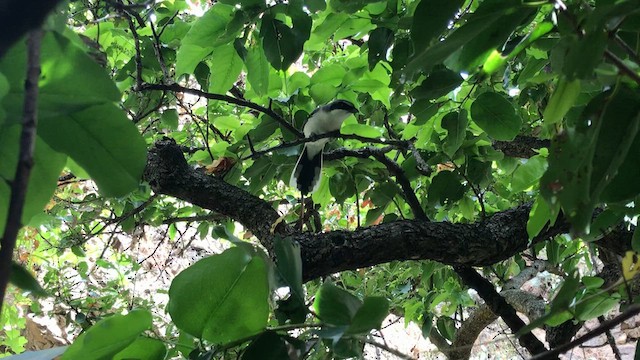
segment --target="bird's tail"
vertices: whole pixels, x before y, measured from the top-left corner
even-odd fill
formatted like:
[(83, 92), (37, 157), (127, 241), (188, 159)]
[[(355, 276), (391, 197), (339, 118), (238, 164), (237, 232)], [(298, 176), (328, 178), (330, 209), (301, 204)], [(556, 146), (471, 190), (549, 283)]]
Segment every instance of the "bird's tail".
[(322, 165), (322, 151), (315, 152), (315, 154), (311, 154), (306, 145), (305, 145), (302, 152), (299, 157), (291, 176), (290, 182), (290, 186), (296, 188), (304, 195), (314, 191), (319, 187)]

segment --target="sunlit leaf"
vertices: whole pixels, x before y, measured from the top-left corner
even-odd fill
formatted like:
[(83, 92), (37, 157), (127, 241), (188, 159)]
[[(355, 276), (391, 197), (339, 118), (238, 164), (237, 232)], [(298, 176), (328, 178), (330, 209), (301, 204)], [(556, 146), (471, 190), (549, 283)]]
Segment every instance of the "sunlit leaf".
[(132, 310), (126, 315), (114, 315), (106, 318), (98, 322), (85, 332), (80, 335), (62, 356), (62, 360), (87, 359), (98, 359), (111, 358), (134, 342), (142, 332), (150, 328), (152, 324), (152, 318), (150, 313), (146, 310)]
[[(168, 310), (174, 323), (181, 329), (197, 337), (201, 337), (214, 343), (222, 344), (242, 338), (259, 332), (265, 328), (269, 309), (268, 298), (269, 292), (266, 263), (260, 255), (250, 252), (243, 247), (234, 247), (218, 255), (214, 255), (197, 262), (177, 275), (173, 281), (169, 290), (169, 299)], [(196, 303), (193, 299), (200, 299)]]
[(512, 141), (519, 132), (522, 124), (522, 120), (516, 112), (512, 103), (503, 96), (497, 93), (491, 92), (485, 92), (477, 97), (471, 106), (470, 112), (472, 120), (481, 127), (488, 135), (497, 140)]

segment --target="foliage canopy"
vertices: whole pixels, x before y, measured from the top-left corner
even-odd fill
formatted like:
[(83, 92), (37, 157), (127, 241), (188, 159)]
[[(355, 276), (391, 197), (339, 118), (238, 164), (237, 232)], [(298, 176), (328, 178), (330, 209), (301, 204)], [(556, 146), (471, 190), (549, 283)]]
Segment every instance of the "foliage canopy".
[[(605, 315), (622, 303), (622, 317), (640, 312), (633, 288), (626, 286), (638, 270), (637, 257), (624, 251), (640, 250), (640, 233), (636, 227), (640, 207), (640, 2), (636, 0), (568, 1), (475, 0), (294, 0), (288, 1), (232, 0), (198, 3), (182, 0), (157, 1), (79, 0), (59, 5), (42, 26), (0, 53), (0, 224), (3, 252), (13, 253), (16, 229), (25, 226), (18, 235), (11, 281), (20, 288), (56, 298), (70, 323), (85, 330), (65, 352), (63, 359), (116, 358), (160, 359), (174, 357), (209, 359), (235, 354), (243, 359), (288, 358), (294, 353), (303, 358), (361, 357), (365, 343), (397, 353), (371, 336), (390, 312), (420, 325), (424, 334), (449, 358), (467, 358), (478, 334), (471, 331), (473, 314), (481, 311), (467, 290), (473, 287), (491, 310), (505, 321), (527, 351), (537, 356), (554, 347), (566, 352), (582, 322)], [(303, 139), (300, 129), (313, 109), (335, 99), (351, 100), (361, 112), (347, 119), (325, 150), (323, 182), (305, 205), (287, 184)], [(195, 239), (223, 245), (176, 275), (169, 287), (151, 290), (168, 296), (166, 315), (152, 295), (135, 293), (131, 286), (163, 245), (169, 249), (167, 263), (181, 256), (171, 248), (189, 249)], [(556, 275), (552, 302), (521, 290), (523, 283), (545, 270)], [(25, 148), (28, 110), (37, 110), (37, 132)], [(29, 63), (40, 67), (37, 95), (29, 91)], [(0, 323), (17, 324), (17, 312), (5, 302)], [(19, 353), (25, 344), (6, 334), (5, 350)], [(42, 313), (38, 305), (14, 290), (11, 298)], [(14, 194), (26, 188), (23, 211), (16, 216)], [(526, 309), (512, 293), (524, 294), (539, 306)], [(529, 331), (540, 326), (547, 330), (546, 346)], [(39, 265), (41, 288), (25, 268)], [(153, 251), (142, 251), (145, 235), (158, 243)], [(530, 318), (528, 327), (515, 314), (516, 309)], [(305, 232), (296, 226), (303, 208)], [(28, 182), (16, 174), (30, 168)], [(35, 145), (30, 161), (22, 157)]]

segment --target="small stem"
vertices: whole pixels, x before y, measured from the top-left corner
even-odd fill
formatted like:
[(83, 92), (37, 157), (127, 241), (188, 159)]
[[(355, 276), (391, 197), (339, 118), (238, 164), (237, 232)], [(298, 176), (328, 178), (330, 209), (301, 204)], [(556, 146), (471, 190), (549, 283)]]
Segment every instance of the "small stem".
[(543, 353), (536, 355), (529, 360), (536, 360), (551, 359), (579, 345), (604, 333), (608, 330), (611, 329), (624, 321), (640, 313), (640, 304), (633, 304), (626, 309), (623, 313), (612, 319), (602, 322), (600, 326), (584, 335), (570, 342)]
[(34, 162), (34, 158), (37, 124), (37, 109), (39, 89), (38, 84), (41, 69), (40, 64), (40, 48), (43, 32), (40, 28), (30, 32), (27, 41), (27, 65), (25, 85), (25, 94), (23, 106), (22, 128), (20, 136), (20, 146), (18, 156), (18, 162), (13, 180), (11, 184), (11, 192), (6, 223), (0, 244), (0, 314), (1, 312), (6, 289), (10, 279), (13, 254), (17, 238), (18, 232), (22, 226), (21, 220), (25, 203), (27, 188)]
[(633, 80), (640, 86), (640, 75), (631, 69), (619, 58), (609, 50), (606, 50), (604, 54), (605, 58), (612, 62), (619, 70), (622, 73), (628, 76)]

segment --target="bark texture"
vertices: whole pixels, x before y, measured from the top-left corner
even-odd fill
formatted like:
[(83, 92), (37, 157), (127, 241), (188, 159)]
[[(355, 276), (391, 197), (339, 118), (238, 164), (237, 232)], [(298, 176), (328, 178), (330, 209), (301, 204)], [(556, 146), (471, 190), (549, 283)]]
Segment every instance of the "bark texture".
[(533, 243), (545, 240), (569, 230), (568, 224), (560, 218), (552, 227), (545, 228), (531, 243), (528, 238), (526, 227), (531, 205), (526, 204), (494, 214), (483, 221), (468, 224), (414, 220), (404, 220), (348, 231), (335, 231), (324, 233), (295, 233), (291, 227), (278, 220), (280, 216), (272, 204), (220, 179), (188, 166), (179, 146), (172, 139), (164, 139), (155, 144), (150, 151), (145, 176), (155, 192), (175, 197), (232, 218), (240, 222), (258, 238), (269, 252), (272, 248), (273, 235), (290, 236), (301, 245), (304, 279), (309, 280), (337, 272), (365, 267), (396, 260), (415, 260), (428, 259), (451, 265), (484, 266), (504, 260), (525, 249)]

